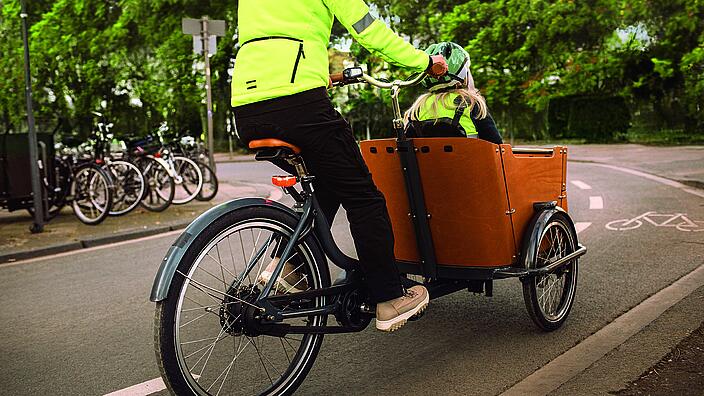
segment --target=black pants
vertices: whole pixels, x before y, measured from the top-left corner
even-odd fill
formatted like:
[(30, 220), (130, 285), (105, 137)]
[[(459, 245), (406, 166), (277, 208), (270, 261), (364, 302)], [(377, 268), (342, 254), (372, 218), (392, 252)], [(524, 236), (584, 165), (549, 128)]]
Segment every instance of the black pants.
[[(364, 162), (349, 125), (333, 107), (323, 87), (293, 95), (246, 105), (234, 108), (238, 133), (245, 144), (254, 139), (267, 138), (276, 138), (301, 147), (304, 161), (310, 173), (316, 177), (314, 184), (316, 196), (330, 225), (341, 204), (345, 208), (354, 242), (371, 298), (378, 302), (382, 302), (399, 297), (403, 293), (393, 254), (394, 242), (390, 220), (383, 195), (376, 187)], [(276, 164), (289, 172), (293, 171), (285, 164)]]

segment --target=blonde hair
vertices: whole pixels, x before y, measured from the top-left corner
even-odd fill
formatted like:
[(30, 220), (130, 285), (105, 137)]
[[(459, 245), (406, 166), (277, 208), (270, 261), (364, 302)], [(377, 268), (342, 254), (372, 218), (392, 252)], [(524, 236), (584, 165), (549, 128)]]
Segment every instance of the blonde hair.
[(471, 115), (474, 106), (478, 106), (478, 118), (482, 119), (487, 116), (488, 110), (485, 98), (481, 94), (479, 90), (475, 88), (473, 78), (469, 72), (464, 86), (457, 86), (457, 88), (438, 92), (431, 91), (420, 95), (411, 106), (404, 114), (404, 119), (406, 123), (412, 121), (417, 121), (420, 115), (420, 111), (425, 105), (428, 100), (433, 96), (433, 102), (431, 103), (430, 112), (431, 118), (437, 118), (438, 112), (438, 103), (447, 109), (451, 109), (454, 104), (455, 97), (459, 96), (462, 99), (460, 105), (465, 105)]

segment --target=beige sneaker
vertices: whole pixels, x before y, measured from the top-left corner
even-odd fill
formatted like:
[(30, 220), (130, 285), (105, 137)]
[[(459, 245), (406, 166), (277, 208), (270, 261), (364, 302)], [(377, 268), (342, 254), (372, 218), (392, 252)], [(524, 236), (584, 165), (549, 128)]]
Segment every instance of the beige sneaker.
[(410, 317), (422, 312), (427, 307), (429, 300), (429, 294), (425, 286), (417, 285), (406, 290), (404, 295), (395, 299), (377, 304), (376, 311), (376, 329), (383, 331), (393, 331), (398, 329), (404, 325)]
[[(282, 293), (294, 293), (306, 291), (308, 288), (307, 275), (304, 275), (293, 263), (288, 262), (285, 263), (280, 276), (276, 283), (276, 290)], [(266, 285), (270, 279), (280, 259), (276, 256), (267, 267), (263, 270), (258, 279), (258, 283), (262, 285)]]

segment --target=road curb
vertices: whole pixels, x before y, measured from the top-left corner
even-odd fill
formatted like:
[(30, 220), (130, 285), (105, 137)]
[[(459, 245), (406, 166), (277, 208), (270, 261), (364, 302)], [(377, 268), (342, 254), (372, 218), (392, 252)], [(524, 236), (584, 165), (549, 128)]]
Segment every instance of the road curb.
[(75, 250), (82, 249), (84, 245), (79, 241), (73, 241), (75, 242), (64, 243), (43, 247), (42, 248), (15, 252), (4, 254), (0, 254), (0, 265), (7, 263), (39, 257), (62, 253)]
[(130, 230), (110, 235), (84, 239), (45, 247), (38, 249), (20, 251), (4, 254), (0, 254), (0, 266), (18, 261), (38, 258), (46, 256), (89, 248), (151, 236), (161, 234), (186, 228), (193, 220), (189, 220), (151, 228)]

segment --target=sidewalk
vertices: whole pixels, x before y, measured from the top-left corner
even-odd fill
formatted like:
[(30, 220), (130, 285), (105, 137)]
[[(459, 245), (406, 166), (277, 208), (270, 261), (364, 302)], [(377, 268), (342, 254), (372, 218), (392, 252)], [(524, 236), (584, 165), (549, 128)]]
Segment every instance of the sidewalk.
[(140, 207), (123, 216), (106, 218), (101, 224), (94, 226), (85, 225), (76, 218), (71, 208), (64, 208), (61, 214), (45, 225), (45, 232), (38, 234), (30, 234), (29, 229), (32, 219), (27, 211), (17, 211), (10, 213), (0, 210), (0, 264), (13, 261), (63, 252), (152, 235), (184, 228), (196, 217), (213, 206), (238, 197), (251, 196), (268, 197), (271, 191), (259, 186), (241, 185), (235, 186), (221, 182), (217, 196), (212, 201), (206, 202), (193, 201), (184, 205), (172, 205), (164, 211), (159, 213), (150, 212)]

